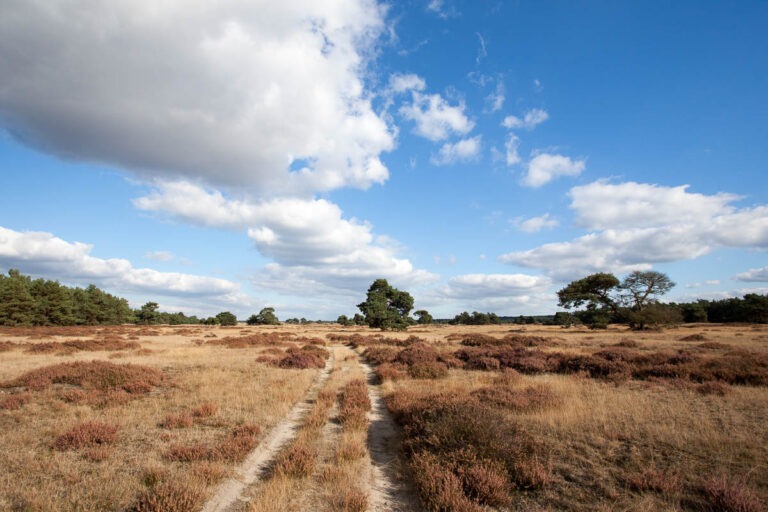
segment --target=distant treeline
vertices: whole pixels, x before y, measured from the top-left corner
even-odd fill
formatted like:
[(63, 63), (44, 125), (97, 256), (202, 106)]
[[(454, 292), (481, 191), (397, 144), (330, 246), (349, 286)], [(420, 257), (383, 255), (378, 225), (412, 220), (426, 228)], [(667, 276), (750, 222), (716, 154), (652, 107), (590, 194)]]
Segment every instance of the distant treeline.
[[(32, 278), (21, 274), (18, 270), (10, 270), (7, 276), (0, 273), (0, 326), (56, 326), (79, 325), (113, 325), (146, 321), (146, 315), (142, 315), (142, 310), (132, 310), (127, 300), (107, 293), (93, 285), (84, 288), (63, 286), (56, 281)], [(195, 317), (188, 317), (182, 313), (170, 313), (156, 312), (151, 323), (183, 324), (201, 322)]]

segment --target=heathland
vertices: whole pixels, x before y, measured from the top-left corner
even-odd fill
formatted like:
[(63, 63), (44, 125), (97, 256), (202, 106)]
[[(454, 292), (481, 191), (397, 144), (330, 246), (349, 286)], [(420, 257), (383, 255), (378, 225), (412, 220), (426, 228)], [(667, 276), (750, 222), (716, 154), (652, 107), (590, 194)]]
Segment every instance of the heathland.
[(764, 511), (768, 499), (768, 325), (687, 324), (666, 330), (632, 331), (620, 325), (601, 330), (531, 325), (454, 326), (425, 325), (394, 333), (355, 326), (309, 324), (272, 326), (134, 326), (3, 328), (0, 333), (0, 510), (248, 510), (458, 510), (715, 510)]

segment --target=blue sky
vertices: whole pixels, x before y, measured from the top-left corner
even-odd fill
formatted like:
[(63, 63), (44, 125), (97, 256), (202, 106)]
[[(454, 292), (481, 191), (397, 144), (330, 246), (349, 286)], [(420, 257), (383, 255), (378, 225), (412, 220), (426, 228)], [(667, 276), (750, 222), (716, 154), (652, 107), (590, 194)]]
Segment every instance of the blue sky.
[(95, 284), (138, 305), (153, 299), (164, 309), (208, 316), (227, 309), (244, 318), (268, 305), (281, 317), (324, 319), (353, 314), (371, 282), (380, 276), (413, 294), (417, 306), (443, 318), (474, 309), (508, 315), (553, 313), (557, 308), (555, 292), (570, 281), (601, 270), (621, 276), (636, 269), (665, 271), (677, 284), (668, 299), (718, 298), (768, 292), (768, 101), (768, 5), (764, 2), (514, 2), (299, 0), (266, 5), (236, 0), (225, 3), (177, 1), (3, 3), (0, 7), (0, 169), (4, 192), (0, 207), (0, 270), (11, 268), (74, 285)]

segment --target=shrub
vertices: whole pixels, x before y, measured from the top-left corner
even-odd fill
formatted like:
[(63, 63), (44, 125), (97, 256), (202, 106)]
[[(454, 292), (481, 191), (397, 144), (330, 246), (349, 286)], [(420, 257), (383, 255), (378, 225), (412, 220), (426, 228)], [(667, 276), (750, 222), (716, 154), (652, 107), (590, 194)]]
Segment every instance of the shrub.
[(376, 368), (375, 372), (379, 380), (380, 381), (391, 380), (395, 381), (405, 377), (407, 366), (397, 363), (383, 363)]
[(292, 477), (306, 477), (311, 475), (317, 463), (318, 452), (316, 448), (308, 445), (307, 443), (299, 440), (295, 442), (287, 449), (282, 452), (278, 457), (275, 464), (275, 473), (281, 475)]
[(29, 402), (30, 398), (28, 394), (15, 394), (0, 400), (0, 409), (5, 410), (16, 410), (20, 408), (25, 404)]
[(203, 495), (199, 489), (194, 488), (169, 481), (161, 483), (144, 492), (130, 510), (133, 512), (185, 512), (198, 509)]
[(56, 450), (65, 450), (86, 448), (101, 445), (108, 445), (116, 442), (118, 428), (117, 426), (95, 421), (88, 421), (75, 425), (66, 432), (58, 436), (52, 444), (52, 448)]
[(685, 336), (680, 338), (680, 341), (702, 341), (707, 340), (705, 336), (701, 334), (690, 334), (692, 335)]
[(653, 491), (668, 496), (673, 494), (680, 490), (681, 484), (679, 475), (661, 470), (654, 465), (652, 465), (644, 469), (625, 474), (624, 479), (625, 483), (629, 489), (638, 492)]
[(214, 458), (214, 451), (208, 446), (201, 444), (191, 444), (187, 445), (173, 444), (164, 454), (165, 458), (172, 461), (183, 462), (187, 462), (211, 460)]
[(345, 429), (358, 429), (367, 427), (367, 418), (366, 413), (371, 407), (371, 403), (369, 397), (366, 383), (361, 379), (355, 379), (346, 384), (342, 390), (339, 399), (339, 420)]
[(410, 464), (416, 487), (423, 505), (427, 511), (442, 512), (479, 512), (483, 509), (465, 496), (461, 480), (451, 471), (442, 465), (437, 457), (426, 452), (421, 452), (414, 455)]
[(132, 364), (118, 365), (113, 363), (101, 361), (82, 362), (82, 361), (52, 365), (32, 370), (13, 380), (0, 384), (0, 387), (26, 387), (33, 390), (43, 390), (55, 384), (64, 384), (78, 386), (85, 389), (92, 389), (104, 392), (112, 390), (121, 390), (131, 394), (141, 394), (150, 391), (152, 387), (160, 385), (164, 379), (161, 372), (152, 368)]
[(333, 497), (331, 510), (335, 512), (365, 512), (368, 508), (368, 494), (356, 488), (345, 487), (340, 493)]
[(206, 402), (195, 408), (191, 410), (191, 415), (195, 418), (202, 418), (211, 417), (215, 415), (218, 411), (218, 407), (215, 403), (211, 402)]
[(244, 459), (250, 451), (254, 449), (258, 443), (258, 437), (261, 432), (261, 428), (257, 425), (253, 424), (246, 424), (234, 428), (228, 437), (222, 442), (217, 445), (214, 450), (214, 454), (216, 459), (232, 462), (238, 462)]
[(704, 493), (713, 509), (719, 512), (759, 512), (766, 510), (766, 505), (755, 493), (748, 485), (745, 479), (741, 478), (730, 479), (724, 476), (711, 478), (704, 483)]
[(279, 361), (277, 366), (281, 368), (292, 369), (317, 369), (325, 367), (325, 360), (316, 354), (303, 351), (297, 351), (295, 352), (291, 352), (285, 357)]
[(399, 351), (393, 347), (385, 346), (383, 347), (368, 347), (363, 353), (363, 355), (370, 364), (379, 365), (383, 363), (390, 363), (395, 361)]
[(724, 396), (732, 391), (730, 386), (726, 383), (717, 381), (710, 381), (699, 384), (696, 388), (696, 391), (701, 394), (706, 395), (713, 395)]
[(177, 415), (168, 415), (164, 417), (159, 426), (166, 429), (170, 429), (185, 428), (190, 426), (194, 423), (192, 417), (188, 412), (183, 412)]
[(415, 363), (408, 368), (408, 373), (412, 378), (421, 379), (438, 379), (446, 377), (448, 374), (448, 370), (445, 364), (435, 361)]
[(399, 352), (397, 355), (396, 361), (410, 366), (417, 363), (436, 362), (438, 358), (438, 354), (434, 347), (422, 342), (418, 342), (407, 347)]
[(494, 386), (481, 388), (472, 392), (471, 395), (477, 398), (480, 402), (520, 412), (544, 409), (557, 404), (558, 400), (551, 388), (541, 385), (516, 390), (503, 386)]

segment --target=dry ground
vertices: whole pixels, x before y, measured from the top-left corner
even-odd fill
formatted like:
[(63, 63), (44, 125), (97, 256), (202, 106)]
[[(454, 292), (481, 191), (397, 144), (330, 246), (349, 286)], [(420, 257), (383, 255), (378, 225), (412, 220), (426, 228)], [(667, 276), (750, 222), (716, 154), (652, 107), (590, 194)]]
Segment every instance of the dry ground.
[[(0, 330), (0, 431), (5, 445), (0, 454), (0, 510), (200, 510), (298, 403), (312, 399), (290, 437), (229, 510), (476, 510), (478, 506), (507, 510), (726, 510), (735, 499), (747, 507), (763, 507), (768, 499), (768, 386), (754, 384), (761, 374), (750, 375), (747, 384), (700, 384), (693, 363), (721, 358), (759, 363), (768, 356), (768, 326), (697, 325), (657, 332), (633, 333), (617, 327), (604, 331), (534, 326), (417, 326), (402, 334), (326, 325), (290, 326), (270, 327), (133, 327)], [(674, 360), (650, 376), (602, 374), (579, 359), (568, 362), (574, 371), (505, 372), (486, 357), (468, 362), (456, 357), (464, 339), (481, 334), (499, 339), (512, 334), (546, 340), (526, 349), (539, 351), (533, 369), (549, 354), (590, 355), (607, 349), (642, 355), (664, 353)], [(415, 336), (437, 351), (437, 364), (415, 361), (425, 354), (412, 350), (378, 371), (386, 378), (380, 388), (369, 381), (359, 359), (368, 347), (384, 348), (392, 357), (417, 341)], [(293, 364), (312, 358), (297, 348), (322, 346), (333, 354), (334, 366), (327, 381), (311, 392), (322, 369), (281, 368), (278, 364), (293, 346)], [(473, 430), (464, 431), (463, 450), (455, 450), (433, 419), (442, 413), (455, 428), (484, 428), (491, 434), (472, 439)], [(494, 436), (527, 449), (504, 455), (509, 468), (494, 459)], [(382, 424), (376, 406), (381, 395), (405, 431)], [(375, 406), (364, 421), (355, 416), (363, 406), (362, 389)], [(424, 428), (443, 441), (425, 449)], [(468, 426), (460, 413), (472, 410), (477, 421)], [(690, 378), (673, 373), (687, 364), (694, 370)], [(419, 490), (421, 503), (414, 498), (413, 483)]]

